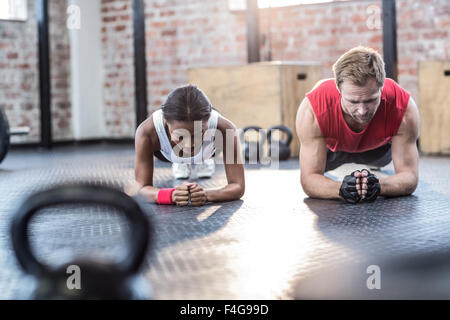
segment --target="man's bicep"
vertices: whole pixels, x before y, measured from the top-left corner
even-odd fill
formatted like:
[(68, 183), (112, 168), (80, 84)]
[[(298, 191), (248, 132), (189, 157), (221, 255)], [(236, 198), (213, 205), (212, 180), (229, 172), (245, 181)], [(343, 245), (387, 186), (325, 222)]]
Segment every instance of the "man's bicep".
[(400, 137), (394, 137), (392, 143), (392, 157), (395, 170), (396, 173), (406, 172), (410, 172), (418, 177), (418, 165), (419, 155), (416, 143), (409, 141)]
[(300, 167), (302, 176), (309, 174), (316, 173), (323, 174), (326, 163), (326, 144), (325, 139), (322, 135), (310, 103), (307, 97), (305, 98), (300, 106), (297, 116), (296, 128), (300, 143)]
[(300, 155), (300, 165), (301, 175), (303, 176), (311, 174), (323, 174), (325, 170), (326, 164), (326, 143), (324, 137), (317, 137), (308, 139), (301, 144)]
[(408, 107), (401, 125), (396, 136), (393, 137), (392, 142), (392, 154), (395, 170), (398, 174), (400, 172), (411, 171), (418, 175), (418, 163), (419, 155), (417, 147), (417, 141), (419, 134), (419, 113), (417, 107), (412, 97), (409, 102)]

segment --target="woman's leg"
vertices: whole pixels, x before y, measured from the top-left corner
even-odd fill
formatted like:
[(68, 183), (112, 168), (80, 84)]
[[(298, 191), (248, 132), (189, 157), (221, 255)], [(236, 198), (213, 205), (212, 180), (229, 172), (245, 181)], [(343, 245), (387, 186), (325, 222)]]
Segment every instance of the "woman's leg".
[[(189, 164), (186, 164), (172, 163), (172, 173), (175, 179), (188, 179), (190, 175), (191, 171), (191, 168)], [(163, 154), (159, 151), (155, 151), (154, 154), (155, 157), (164, 162), (171, 162), (165, 158)]]
[(211, 159), (207, 159), (202, 163), (193, 165), (197, 174), (198, 178), (211, 178), (215, 171), (215, 163), (214, 158), (209, 158)]

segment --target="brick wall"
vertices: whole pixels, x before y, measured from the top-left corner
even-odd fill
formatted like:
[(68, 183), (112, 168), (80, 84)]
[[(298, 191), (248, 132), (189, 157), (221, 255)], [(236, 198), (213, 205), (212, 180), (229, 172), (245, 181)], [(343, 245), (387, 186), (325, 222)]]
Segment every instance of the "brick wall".
[(418, 62), (425, 60), (450, 60), (450, 1), (446, 0), (407, 0), (397, 0), (398, 51), (399, 65), (399, 83), (409, 91), (418, 103)]
[[(149, 113), (161, 106), (163, 99), (173, 88), (187, 82), (187, 68), (196, 65), (233, 64), (246, 62), (246, 39), (245, 16), (243, 12), (231, 13), (228, 9), (228, 2), (223, 0), (174, 0), (170, 1), (154, 0), (146, 0), (146, 35), (148, 92), (148, 107)], [(132, 35), (133, 29), (131, 2), (126, 0), (102, 0), (102, 27), (105, 76), (104, 92), (107, 127), (109, 134), (113, 136), (134, 136), (135, 129), (133, 43)]]
[(247, 57), (245, 12), (230, 12), (228, 8), (228, 2), (223, 0), (188, 0), (159, 1), (146, 0), (147, 56), (148, 76), (149, 110), (150, 112), (161, 105), (166, 95), (175, 87), (188, 82), (187, 71), (189, 67), (204, 65), (222, 65), (245, 64)]
[(39, 129), (38, 86), (37, 53), (37, 27), (36, 18), (34, 14), (34, 3), (28, 0), (28, 20), (25, 22), (20, 22), (0, 21), (0, 106), (5, 112), (9, 120), (11, 126), (31, 126), (31, 134), (27, 138), (28, 141), (39, 141)]
[[(349, 1), (345, 2), (278, 8), (272, 8), (270, 15), (267, 9), (261, 11), (261, 30), (264, 39), (269, 29), (269, 17), (272, 42), (272, 58), (276, 60), (315, 60), (322, 63), (324, 77), (332, 77), (331, 66), (341, 54), (350, 48), (360, 44), (372, 47), (382, 53), (382, 29), (376, 28), (374, 11), (378, 7), (381, 11), (381, 1)], [(418, 102), (418, 62), (422, 60), (450, 60), (450, 3), (446, 0), (397, 0), (398, 73), (398, 82), (410, 92)], [(263, 49), (267, 52), (267, 43)]]
[[(175, 87), (187, 82), (187, 69), (192, 66), (238, 64), (246, 63), (246, 30), (245, 13), (241, 11), (229, 11), (227, 0), (204, 1), (200, 0), (146, 0), (147, 49), (149, 112), (160, 106), (168, 92)], [(360, 0), (265, 9), (260, 9), (260, 25), (262, 41), (261, 56), (263, 60), (269, 59), (269, 40), (272, 60), (297, 61), (317, 61), (323, 64), (323, 77), (332, 77), (331, 66), (339, 56), (353, 46), (362, 45), (370, 46), (382, 53), (381, 0), (365, 1)], [(399, 81), (418, 100), (417, 62), (426, 59), (450, 59), (449, 46), (449, 3), (445, 0), (399, 0), (397, 5), (398, 33)], [(108, 97), (107, 106), (112, 112), (107, 111), (110, 117), (114, 117), (113, 128), (118, 130), (115, 126), (128, 127), (131, 120), (128, 114), (134, 114), (132, 27), (131, 7), (123, 0), (103, 0), (105, 63), (106, 73), (104, 97)], [(121, 56), (125, 58), (116, 64), (108, 63)], [(127, 128), (129, 135), (133, 131)]]
[(67, 17), (66, 13), (67, 7), (67, 0), (49, 0), (49, 27), (51, 76), (51, 97), (52, 127), (53, 139), (56, 141), (73, 139), (71, 103), (70, 62), (70, 46), (69, 31), (66, 25)]
[[(28, 1), (28, 19), (24, 22), (0, 21), (0, 106), (6, 113), (11, 126), (29, 126), (31, 130), (30, 135), (25, 137), (13, 137), (12, 142), (38, 142), (40, 138), (39, 86), (37, 44), (37, 23), (34, 5), (34, 1)], [(66, 6), (65, 1), (57, 0), (51, 0), (49, 7), (50, 51), (52, 90), (52, 110), (53, 132), (55, 140), (68, 139), (72, 138), (70, 104), (70, 71), (69, 40), (65, 25), (65, 16)]]
[(110, 137), (130, 137), (134, 136), (135, 127), (134, 72), (133, 26), (132, 21), (132, 10), (131, 1), (127, 0), (102, 0), (101, 4), (102, 28), (102, 42), (104, 65), (104, 85), (105, 123), (106, 135)]
[[(228, 0), (145, 0), (146, 12), (147, 43), (148, 107), (149, 112), (160, 106), (165, 97), (171, 89), (187, 82), (187, 69), (193, 66), (239, 64), (246, 63), (246, 29), (245, 12), (228, 10)], [(262, 40), (261, 55), (263, 60), (268, 60), (269, 42), (272, 60), (299, 61), (311, 60), (323, 63), (323, 77), (332, 77), (331, 66), (343, 52), (356, 45), (368, 45), (382, 52), (382, 30), (376, 26), (377, 14), (381, 6), (381, 0), (365, 1), (359, 0), (267, 9), (260, 9), (260, 24)], [(102, 0), (101, 5), (105, 116), (107, 137), (132, 137), (134, 133), (135, 114), (133, 49), (131, 0)], [(37, 55), (37, 27), (33, 0), (28, 2), (29, 19), (25, 22), (0, 21), (0, 107), (4, 108), (12, 125), (29, 125), (33, 131), (26, 141), (39, 141), (39, 109)], [(418, 101), (418, 62), (422, 60), (450, 60), (450, 4), (448, 0), (397, 0), (399, 81)], [(66, 26), (66, 0), (50, 0), (50, 27), (53, 131), (55, 140), (70, 139), (72, 135), (70, 93), (70, 45)]]
[[(382, 32), (380, 26), (376, 27), (373, 20), (375, 18), (380, 22), (380, 15), (373, 16), (372, 7), (381, 10), (379, 1), (347, 1), (349, 2), (326, 3), (313, 5), (295, 6), (267, 9), (261, 10), (261, 32), (264, 39), (262, 53), (266, 59), (270, 47), (273, 60), (294, 61), (318, 61), (323, 65), (323, 77), (333, 77), (331, 67), (338, 57), (352, 47), (359, 45), (369, 46), (381, 52), (382, 48)], [(270, 38), (271, 45), (268, 44)]]
[[(267, 9), (261, 10), (261, 28), (262, 38), (266, 39), (262, 49), (263, 57), (267, 57), (268, 48), (267, 35), (271, 35), (272, 59), (277, 60), (314, 60), (322, 63), (324, 77), (332, 77), (331, 67), (340, 55), (352, 47), (360, 44), (372, 47), (382, 53), (382, 30), (376, 27), (375, 15), (376, 9), (381, 10), (381, 1), (349, 1), (341, 2)], [(422, 60), (450, 60), (450, 2), (446, 0), (397, 0), (398, 82), (411, 93), (414, 98), (418, 103), (418, 63)], [(380, 16), (377, 21), (382, 21)]]

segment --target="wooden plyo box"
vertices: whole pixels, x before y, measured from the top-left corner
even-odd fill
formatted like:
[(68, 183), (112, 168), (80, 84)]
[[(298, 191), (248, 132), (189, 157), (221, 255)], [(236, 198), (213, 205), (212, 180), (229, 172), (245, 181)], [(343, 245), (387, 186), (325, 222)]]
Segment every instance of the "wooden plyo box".
[(255, 125), (267, 130), (271, 126), (283, 124), (292, 130), (294, 136), (291, 146), (291, 156), (298, 156), (299, 150), (299, 142), (295, 130), (295, 120), (298, 107), (305, 96), (321, 78), (321, 68), (319, 64), (311, 63), (260, 62), (239, 66), (202, 67), (189, 69), (188, 74), (190, 83), (200, 88), (209, 98), (213, 106), (225, 117), (231, 121), (239, 128)]
[(423, 153), (430, 154), (450, 154), (450, 61), (422, 61), (419, 65), (419, 109), (421, 121), (420, 130), (420, 148)]

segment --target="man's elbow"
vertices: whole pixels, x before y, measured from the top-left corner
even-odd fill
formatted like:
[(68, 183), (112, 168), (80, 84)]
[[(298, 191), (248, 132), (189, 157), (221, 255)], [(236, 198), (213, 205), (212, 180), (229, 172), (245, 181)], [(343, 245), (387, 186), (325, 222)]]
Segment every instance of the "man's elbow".
[(411, 183), (407, 186), (405, 191), (405, 195), (411, 195), (417, 189), (418, 183), (418, 177), (416, 176), (415, 175)]
[(418, 175), (412, 172), (408, 172), (408, 176), (407, 178), (405, 177), (403, 182), (401, 185), (399, 195), (404, 196), (408, 196), (414, 193), (414, 192), (417, 188), (419, 180)]
[(308, 182), (308, 178), (304, 176), (301, 176), (300, 183), (303, 191), (307, 196), (311, 198), (315, 198), (315, 194), (312, 189), (309, 185)]

